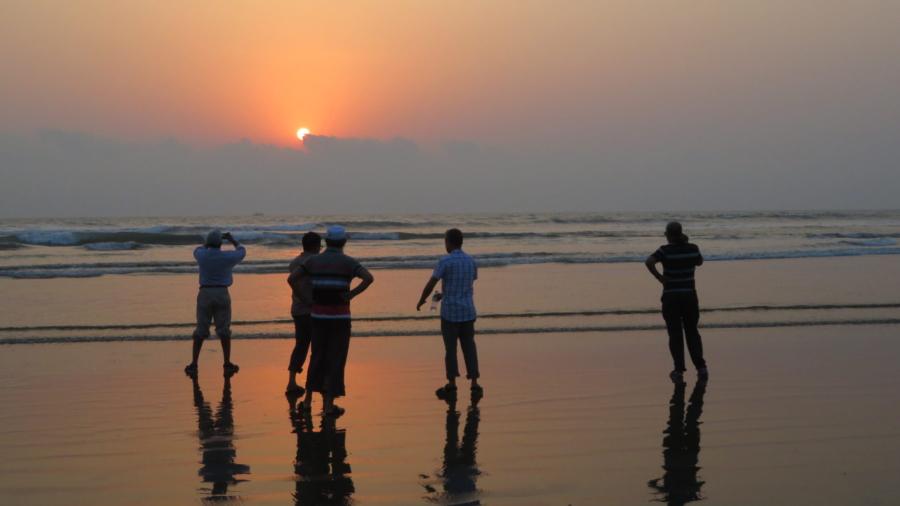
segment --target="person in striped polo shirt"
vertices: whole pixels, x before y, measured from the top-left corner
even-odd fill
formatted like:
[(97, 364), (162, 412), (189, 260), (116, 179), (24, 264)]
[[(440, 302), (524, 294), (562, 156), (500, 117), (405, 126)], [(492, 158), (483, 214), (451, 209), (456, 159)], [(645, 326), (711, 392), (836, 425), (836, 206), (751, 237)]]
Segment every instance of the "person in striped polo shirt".
[[(323, 395), (323, 412), (329, 416), (340, 416), (345, 410), (334, 404), (334, 399), (345, 395), (344, 374), (349, 348), (351, 329), (350, 301), (369, 287), (374, 280), (370, 272), (357, 261), (343, 253), (347, 238), (344, 228), (338, 224), (327, 228), (326, 250), (309, 258), (289, 275), (288, 281), (300, 302), (311, 306), (311, 354), (306, 383), (306, 397), (298, 408), (310, 411), (313, 391)], [(312, 301), (308, 300), (302, 289), (305, 276), (312, 281)], [(351, 290), (351, 281), (358, 276), (362, 281)]]
[[(685, 370), (684, 345), (686, 341), (691, 359), (701, 378), (708, 378), (708, 370), (704, 359), (701, 337), (697, 328), (699, 320), (699, 304), (695, 286), (694, 270), (703, 263), (703, 258), (698, 247), (690, 242), (688, 237), (682, 233), (682, 225), (676, 221), (667, 224), (665, 235), (668, 242), (647, 258), (645, 263), (648, 269), (663, 286), (662, 303), (662, 313), (668, 330), (670, 351), (674, 361), (675, 368), (670, 375), (674, 381), (681, 379)], [(656, 263), (662, 263), (664, 271), (661, 275), (656, 268)]]

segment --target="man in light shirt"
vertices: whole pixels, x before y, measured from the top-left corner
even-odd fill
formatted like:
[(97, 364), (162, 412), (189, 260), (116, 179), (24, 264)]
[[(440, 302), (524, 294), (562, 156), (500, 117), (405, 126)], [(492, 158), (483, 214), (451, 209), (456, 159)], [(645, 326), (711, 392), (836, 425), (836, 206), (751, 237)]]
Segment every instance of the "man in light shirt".
[[(222, 344), (225, 374), (232, 374), (238, 371), (238, 366), (231, 362), (231, 300), (228, 288), (233, 282), (232, 269), (246, 256), (246, 249), (228, 233), (222, 234), (219, 230), (209, 232), (205, 244), (195, 249), (194, 256), (199, 266), (199, 275), (200, 287), (196, 307), (197, 326), (193, 334), (192, 362), (184, 368), (187, 374), (196, 374), (198, 370), (197, 362), (204, 340), (210, 336), (210, 324), (215, 321), (215, 331)], [(236, 249), (225, 252), (221, 249), (223, 239), (229, 241)]]
[(445, 234), (445, 248), (448, 254), (439, 261), (431, 278), (426, 285), (417, 306), (417, 312), (426, 302), (428, 297), (433, 291), (438, 281), (442, 281), (441, 308), (441, 330), (445, 347), (445, 366), (448, 383), (443, 387), (439, 388), (436, 393), (439, 398), (451, 398), (457, 394), (456, 378), (460, 376), (457, 357), (457, 340), (462, 348), (467, 374), (466, 378), (471, 380), (471, 394), (476, 397), (482, 397), (483, 388), (478, 384), (479, 372), (474, 326), (476, 313), (473, 296), (473, 282), (478, 279), (477, 266), (473, 258), (462, 250), (463, 234), (459, 229), (449, 229)]

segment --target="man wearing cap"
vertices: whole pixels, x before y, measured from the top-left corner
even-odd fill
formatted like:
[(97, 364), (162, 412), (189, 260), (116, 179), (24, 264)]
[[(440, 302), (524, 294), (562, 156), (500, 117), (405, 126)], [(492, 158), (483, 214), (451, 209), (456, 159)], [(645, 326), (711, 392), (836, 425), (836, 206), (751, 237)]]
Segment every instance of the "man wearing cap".
[[(205, 244), (195, 249), (194, 256), (199, 266), (200, 289), (198, 294), (196, 311), (197, 327), (193, 334), (193, 345), (192, 362), (184, 369), (187, 374), (195, 374), (198, 369), (197, 363), (204, 340), (210, 336), (210, 325), (214, 320), (216, 327), (215, 332), (219, 337), (222, 345), (225, 373), (236, 373), (239, 367), (230, 361), (231, 347), (231, 300), (228, 288), (233, 283), (232, 270), (246, 256), (246, 249), (229, 233), (224, 234), (216, 230), (209, 233)], [(231, 251), (222, 251), (221, 247), (223, 239), (227, 240), (236, 248)]]
[[(357, 261), (342, 252), (348, 238), (343, 226), (335, 225), (328, 228), (325, 240), (326, 250), (309, 258), (289, 275), (288, 282), (301, 303), (311, 303), (311, 354), (306, 383), (306, 398), (297, 408), (310, 411), (313, 391), (323, 395), (323, 412), (329, 416), (340, 416), (345, 410), (334, 404), (334, 399), (345, 395), (344, 372), (348, 354), (351, 330), (350, 301), (369, 287), (374, 280), (370, 272)], [(303, 281), (306, 276), (311, 280), (313, 288), (310, 302), (302, 288)], [(351, 281), (358, 276), (362, 281), (351, 290)]]
[[(670, 376), (675, 381), (681, 380), (685, 371), (684, 347), (685, 341), (692, 361), (700, 378), (708, 378), (708, 370), (704, 359), (701, 338), (697, 328), (700, 316), (698, 299), (695, 287), (695, 268), (703, 264), (703, 258), (698, 247), (690, 242), (688, 237), (683, 233), (681, 223), (673, 221), (667, 224), (665, 234), (668, 244), (662, 246), (646, 259), (645, 265), (658, 281), (663, 284), (662, 303), (662, 313), (668, 330), (670, 351), (673, 358), (675, 367)], [(656, 267), (657, 262), (663, 264), (664, 271), (661, 276)]]

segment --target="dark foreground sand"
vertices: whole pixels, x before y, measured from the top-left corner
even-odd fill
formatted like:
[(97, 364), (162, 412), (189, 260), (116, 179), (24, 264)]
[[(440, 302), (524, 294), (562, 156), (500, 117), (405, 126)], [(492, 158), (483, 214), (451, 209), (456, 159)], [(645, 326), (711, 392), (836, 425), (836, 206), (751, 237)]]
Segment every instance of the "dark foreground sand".
[(283, 393), (286, 361), (293, 342), (279, 340), (235, 342), (235, 361), (242, 366), (226, 392), (217, 343), (206, 344), (197, 385), (181, 373), (189, 354), (187, 342), (107, 343), (3, 346), (0, 355), (0, 505), (84, 505), (234, 503), (286, 505), (296, 504), (639, 505), (654, 500), (677, 504), (699, 499), (721, 505), (900, 505), (897, 477), (900, 472), (900, 341), (897, 326), (818, 327), (706, 331), (705, 340), (712, 378), (704, 385), (690, 372), (685, 385), (675, 385), (666, 377), (671, 366), (662, 332), (641, 332), (483, 336), (479, 340), (486, 397), (474, 407), (466, 395), (451, 407), (432, 394), (443, 381), (439, 338), (360, 338), (352, 342), (345, 415), (332, 424), (316, 414), (308, 421), (291, 414)]

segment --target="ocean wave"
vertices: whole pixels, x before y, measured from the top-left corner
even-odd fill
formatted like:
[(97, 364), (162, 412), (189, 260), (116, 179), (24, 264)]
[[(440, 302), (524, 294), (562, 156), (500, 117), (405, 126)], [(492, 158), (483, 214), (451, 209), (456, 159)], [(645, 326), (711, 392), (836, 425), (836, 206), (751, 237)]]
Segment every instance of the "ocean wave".
[[(439, 227), (449, 227), (456, 226), (459, 224), (446, 220), (411, 220), (407, 221), (397, 220), (360, 220), (349, 219), (345, 220), (332, 220), (328, 221), (328, 225), (338, 224), (348, 229), (373, 229), (396, 228), (417, 228), (424, 227), (428, 228)], [(323, 223), (322, 228), (328, 227)]]
[[(132, 243), (151, 246), (181, 246), (202, 244), (208, 231), (214, 229), (229, 231), (241, 242), (274, 248), (295, 247), (301, 244), (304, 233), (320, 227), (317, 223), (285, 224), (271, 225), (211, 226), (173, 226), (165, 225), (136, 229), (97, 229), (47, 230), (39, 229), (12, 231), (0, 231), (0, 245), (10, 244), (44, 246), (82, 246), (101, 243)], [(477, 239), (515, 240), (545, 240), (568, 239), (574, 241), (585, 239), (616, 240), (660, 237), (659, 230), (645, 227), (609, 230), (522, 230), (522, 224), (512, 224), (507, 232), (495, 223), (484, 227), (498, 227), (502, 230), (482, 230), (467, 228), (466, 237)], [(887, 242), (886, 237), (900, 237), (900, 234), (846, 233), (809, 234), (803, 233), (779, 233), (768, 227), (764, 234), (758, 231), (737, 234), (732, 232), (723, 233), (721, 227), (698, 227), (692, 234), (697, 241), (726, 241), (783, 237), (804, 237), (816, 239), (871, 240), (880, 239), (883, 243), (839, 243), (860, 246), (892, 246), (895, 242)], [(422, 226), (421, 222), (414, 224), (389, 221), (379, 222), (365, 222), (363, 227), (346, 226), (350, 240), (358, 241), (442, 241), (445, 232), (437, 230), (405, 230), (405, 227)], [(588, 225), (616, 221), (599, 218), (581, 217), (577, 218), (554, 218), (534, 222), (569, 223)], [(377, 224), (388, 230), (370, 230)], [(123, 245), (122, 250), (135, 249)]]
[(882, 234), (872, 233), (824, 233), (822, 234), (811, 234), (807, 235), (808, 238), (821, 239), (878, 239), (886, 236)]
[(85, 244), (83, 248), (93, 251), (118, 251), (140, 249), (141, 245), (134, 241), (128, 241), (126, 242), (106, 242)]
[(317, 223), (306, 222), (308, 223), (284, 223), (269, 225), (239, 225), (217, 224), (185, 226), (168, 226), (165, 231), (169, 233), (195, 235), (205, 236), (209, 231), (216, 230), (220, 230), (223, 232), (230, 232), (236, 237), (241, 233), (275, 232), (294, 233), (306, 232), (317, 228)]
[(142, 231), (21, 231), (7, 237), (14, 237), (13, 241), (22, 244), (44, 246), (81, 246), (100, 243), (127, 243), (131, 242), (148, 245), (180, 245), (203, 244), (204, 237), (200, 235), (189, 235)]
[[(86, 336), (22, 337), (0, 338), (0, 345), (120, 342), (161, 341), (187, 341), (192, 339), (190, 335), (135, 335), (131, 336)], [(665, 325), (652, 324), (646, 325), (592, 326), (565, 326), (518, 328), (479, 328), (478, 333), (484, 335), (549, 334), (556, 333), (604, 333), (638, 331), (660, 331), (665, 329)], [(734, 322), (711, 324), (700, 324), (699, 329), (741, 329), (764, 328), (830, 326), (883, 325), (900, 325), (900, 319), (844, 319), (840, 320), (745, 322)], [(376, 330), (374, 331), (354, 331), (351, 335), (355, 338), (378, 337), (424, 337), (441, 335), (439, 330)], [(269, 339), (295, 339), (294, 332), (277, 333), (272, 332), (255, 334), (239, 333), (233, 335), (231, 339), (246, 340)]]
[(401, 233), (397, 232), (349, 232), (348, 235), (350, 240), (401, 240)]
[[(12, 244), (46, 246), (81, 246), (100, 243), (135, 243), (145, 245), (169, 246), (198, 245), (204, 242), (208, 228), (193, 231), (180, 227), (173, 227), (164, 232), (136, 231), (21, 231), (11, 235), (0, 237), (0, 244)], [(235, 238), (244, 243), (275, 247), (295, 246), (301, 244), (303, 235), (308, 229), (305, 225), (294, 227), (268, 227), (264, 229), (253, 229), (242, 227), (222, 228), (232, 232)], [(482, 232), (477, 231), (466, 234), (474, 238), (513, 239), (600, 238), (654, 237), (659, 234), (634, 231), (618, 231), (516, 232)], [(348, 235), (351, 240), (362, 241), (404, 241), (441, 240), (445, 237), (443, 232), (403, 232), (399, 231), (365, 232), (349, 230)]]
[(897, 244), (895, 241), (887, 237), (881, 237), (881, 238), (865, 240), (844, 240), (839, 242), (839, 244), (843, 244), (859, 246), (870, 247), (876, 247), (893, 246)]
[(295, 238), (299, 241), (303, 233), (316, 227), (315, 223), (296, 224), (225, 226), (184, 226), (164, 225), (142, 228), (112, 229), (38, 229), (7, 231), (0, 232), (0, 243), (10, 243), (45, 246), (80, 246), (99, 243), (122, 243), (133, 242), (146, 245), (183, 245), (202, 244), (208, 232), (215, 229), (231, 232), (238, 240), (251, 242), (278, 239), (282, 240)]
[[(195, 261), (147, 261), (143, 262), (102, 262), (67, 264), (17, 265), (0, 267), (0, 277), (21, 278), (93, 277), (105, 275), (134, 274), (194, 274), (199, 272)], [(531, 264), (555, 263), (570, 264), (620, 263), (643, 262), (646, 258), (646, 253), (627, 253), (623, 254), (575, 252), (499, 252), (472, 255), (480, 267), (484, 268)], [(857, 247), (816, 250), (764, 251), (749, 251), (709, 254), (704, 257), (709, 261), (760, 260), (857, 256), (874, 255), (900, 255), (900, 247)], [(356, 257), (368, 269), (431, 269), (440, 256), (434, 255)], [(257, 274), (286, 273), (291, 258), (267, 260), (247, 260), (235, 267), (234, 272), (241, 274)]]

